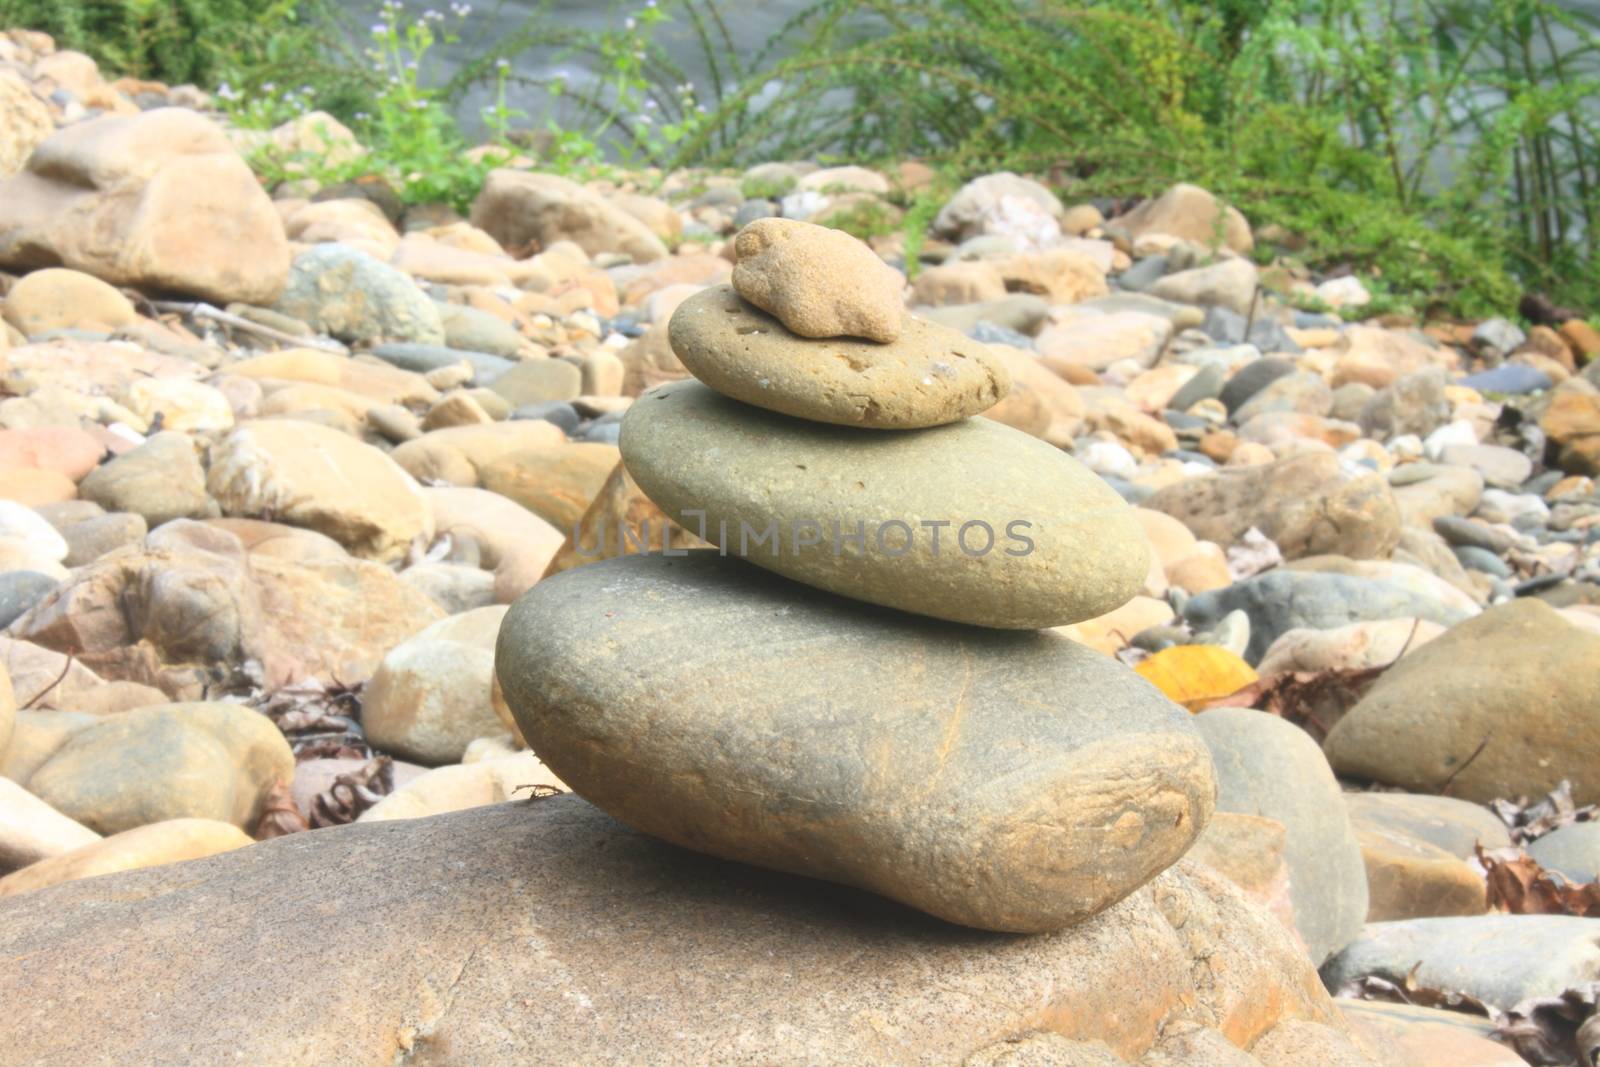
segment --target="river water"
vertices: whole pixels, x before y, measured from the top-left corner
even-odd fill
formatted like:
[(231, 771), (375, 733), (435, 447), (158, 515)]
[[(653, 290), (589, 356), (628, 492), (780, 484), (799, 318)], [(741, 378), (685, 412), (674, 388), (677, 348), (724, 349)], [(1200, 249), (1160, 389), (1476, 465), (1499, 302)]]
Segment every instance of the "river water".
[[(442, 47), (434, 78), (447, 79), (467, 56), (481, 55), (488, 43), (510, 39), (533, 18), (583, 30), (618, 28), (650, 0), (483, 0), (459, 23), (460, 42)], [(816, 0), (716, 0), (736, 52), (746, 58), (754, 57), (789, 20), (815, 4)], [(697, 87), (708, 87), (711, 80), (701, 46), (689, 21), (681, 16), (654, 27), (654, 38)], [(581, 57), (561, 54), (549, 49), (532, 49), (517, 57), (512, 72), (539, 82), (559, 73), (574, 85), (591, 84), (597, 73)], [(512, 87), (509, 104), (526, 113), (534, 126), (543, 126), (547, 118), (568, 119), (542, 88)], [(490, 91), (480, 88), (470, 92), (461, 105), (461, 117), (472, 129), (481, 129), (480, 110), (492, 101)], [(376, 13), (380, 0), (352, 0), (342, 6), (354, 25), (364, 26), (363, 12)], [(1566, 0), (1558, 6), (1589, 18), (1600, 19), (1600, 0)], [(429, 8), (447, 9), (447, 0), (400, 0), (406, 8), (418, 13)], [(1558, 29), (1556, 49), (1569, 47), (1573, 38)]]

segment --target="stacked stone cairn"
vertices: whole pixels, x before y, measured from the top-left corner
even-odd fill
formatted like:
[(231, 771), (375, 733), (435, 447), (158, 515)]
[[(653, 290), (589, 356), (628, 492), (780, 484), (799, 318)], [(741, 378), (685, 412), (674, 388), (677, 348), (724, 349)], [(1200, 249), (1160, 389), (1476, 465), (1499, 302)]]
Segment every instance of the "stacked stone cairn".
[(579, 794), (628, 825), (699, 852), (867, 889), (953, 922), (993, 931), (1044, 932), (1073, 925), (1119, 901), (1181, 858), (1210, 818), (1216, 789), (1210, 755), (1187, 713), (1122, 665), (1052, 630), (1117, 609), (1137, 593), (1149, 565), (1145, 539), (1128, 506), (1094, 474), (1059, 449), (979, 415), (1009, 392), (1010, 375), (981, 343), (905, 313), (900, 275), (850, 235), (805, 223), (763, 218), (739, 232), (733, 281), (687, 299), (670, 322), (671, 347), (695, 377), (643, 395), (626, 416), (619, 442), (626, 467), (651, 500), (719, 549), (628, 555), (584, 566), (539, 583), (511, 609), (498, 638), (497, 674), (520, 728), (541, 759)]

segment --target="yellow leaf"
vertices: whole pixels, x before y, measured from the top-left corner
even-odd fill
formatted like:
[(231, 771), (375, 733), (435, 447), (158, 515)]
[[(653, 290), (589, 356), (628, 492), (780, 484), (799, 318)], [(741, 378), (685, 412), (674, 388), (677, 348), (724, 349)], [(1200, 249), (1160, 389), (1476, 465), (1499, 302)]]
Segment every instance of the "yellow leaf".
[(1163, 650), (1138, 663), (1134, 670), (1162, 691), (1170, 699), (1193, 712), (1207, 701), (1229, 695), (1259, 679), (1256, 671), (1237, 655), (1221, 647), (1205, 645), (1184, 645)]

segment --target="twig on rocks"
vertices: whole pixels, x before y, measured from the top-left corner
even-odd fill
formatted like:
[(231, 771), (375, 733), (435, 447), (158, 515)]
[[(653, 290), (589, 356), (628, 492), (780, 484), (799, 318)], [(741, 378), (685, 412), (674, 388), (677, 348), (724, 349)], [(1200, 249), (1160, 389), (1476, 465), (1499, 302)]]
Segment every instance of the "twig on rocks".
[(167, 301), (153, 301), (151, 305), (161, 311), (188, 315), (198, 319), (209, 320), (239, 330), (298, 347), (305, 347), (340, 355), (348, 355), (348, 349), (338, 342), (326, 339), (297, 337), (293, 335), (222, 310), (202, 302), (191, 303)]
[(69, 653), (60, 674), (47, 686), (37, 693), (18, 710), (29, 710), (33, 708), (47, 695), (54, 690), (64, 681), (75, 661), (74, 656)]
[(1437, 792), (1442, 796), (1449, 796), (1449, 791), (1457, 777), (1464, 771), (1483, 753), (1493, 736), (1491, 731), (1479, 744), (1467, 759), (1450, 773)]

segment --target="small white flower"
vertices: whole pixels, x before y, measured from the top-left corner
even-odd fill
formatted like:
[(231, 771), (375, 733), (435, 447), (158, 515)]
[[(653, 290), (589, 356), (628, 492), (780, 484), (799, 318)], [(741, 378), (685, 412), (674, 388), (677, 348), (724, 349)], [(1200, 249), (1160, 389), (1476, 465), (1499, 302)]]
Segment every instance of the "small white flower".
[(626, 18), (624, 23), (625, 29), (631, 32), (636, 29), (637, 25), (636, 19), (630, 16), (631, 17)]

